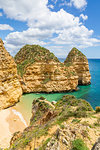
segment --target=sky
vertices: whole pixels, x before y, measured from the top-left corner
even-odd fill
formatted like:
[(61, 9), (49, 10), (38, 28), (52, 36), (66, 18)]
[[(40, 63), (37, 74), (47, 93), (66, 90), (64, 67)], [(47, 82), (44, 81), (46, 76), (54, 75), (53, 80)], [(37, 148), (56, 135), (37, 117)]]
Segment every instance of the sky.
[(38, 44), (48, 49), (56, 55), (57, 57), (62, 58), (66, 58), (70, 50), (74, 47), (78, 48), (80, 50), (89, 58), (100, 58), (100, 22), (99, 18), (100, 12), (100, 1), (98, 0), (8, 0), (0, 0), (0, 36), (4, 42), (5, 47), (13, 57), (24, 45), (29, 44)]

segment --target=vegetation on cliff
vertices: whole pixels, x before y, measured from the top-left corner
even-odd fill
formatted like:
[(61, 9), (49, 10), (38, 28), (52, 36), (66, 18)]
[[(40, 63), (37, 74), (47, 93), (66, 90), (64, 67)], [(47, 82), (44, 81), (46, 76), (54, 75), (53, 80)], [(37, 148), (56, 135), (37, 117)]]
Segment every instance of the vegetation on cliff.
[(17, 64), (18, 74), (22, 76), (23, 76), (23, 75), (25, 72), (25, 68), (30, 65), (34, 63), (35, 62), (40, 62), (38, 61), (43, 62), (50, 62), (48, 61), (53, 60), (55, 62), (59, 62), (59, 61), (56, 56), (47, 49), (38, 45), (25, 45), (25, 46), (21, 48), (19, 52), (15, 55), (15, 61)]
[[(15, 59), (17, 66), (19, 76), (21, 85), (23, 90), (23, 93), (38, 92), (48, 92), (46, 93), (53, 92), (59, 92), (76, 90), (78, 83), (78, 77), (73, 67), (66, 67), (63, 62), (62, 64), (55, 55), (48, 50), (38, 45), (25, 45), (24, 47), (20, 49), (20, 51), (16, 54)], [(22, 78), (20, 78), (21, 75)]]
[[(75, 59), (75, 57), (82, 60), (84, 60), (84, 59), (87, 60), (86, 56), (80, 51), (78, 49), (74, 47), (74, 48), (72, 48), (72, 50), (69, 53), (66, 59), (64, 62), (66, 64), (66, 66), (69, 66), (72, 65), (72, 63), (74, 63), (75, 60), (74, 59)], [(74, 60), (74, 61), (73, 60)]]
[[(88, 150), (88, 149), (85, 142), (89, 142), (91, 138), (89, 134), (90, 130), (92, 133), (97, 127), (98, 126), (93, 126), (88, 122), (84, 121), (84, 116), (88, 121), (88, 119), (92, 120), (94, 117), (95, 113), (89, 103), (84, 100), (80, 99), (77, 99), (73, 96), (69, 95), (65, 95), (55, 104), (49, 103), (46, 99), (42, 97), (34, 100), (33, 102), (32, 109), (32, 117), (30, 121), (30, 126), (23, 131), (25, 132), (18, 134), (20, 133), (15, 134), (12, 138), (11, 143), (9, 150), (18, 150), (27, 149), (28, 150), (37, 148), (39, 150), (48, 150), (59, 147), (60, 144), (62, 146), (61, 147), (73, 150), (80, 150), (80, 146), (82, 150)], [(98, 135), (95, 130), (94, 134)]]
[(73, 67), (75, 70), (78, 76), (78, 84), (81, 85), (87, 85), (91, 83), (90, 80), (91, 80), (91, 76), (89, 71), (89, 67), (88, 60), (84, 54), (76, 48), (74, 47), (69, 53), (65, 61), (64, 62), (65, 65), (68, 66), (73, 66)]

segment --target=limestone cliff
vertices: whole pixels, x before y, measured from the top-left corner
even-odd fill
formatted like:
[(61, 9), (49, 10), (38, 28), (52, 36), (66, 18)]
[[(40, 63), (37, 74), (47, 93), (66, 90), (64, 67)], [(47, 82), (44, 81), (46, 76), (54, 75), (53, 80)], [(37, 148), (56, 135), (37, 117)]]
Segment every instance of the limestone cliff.
[(55, 57), (53, 53), (52, 53), (48, 50), (40, 46), (36, 45), (26, 45), (19, 51), (15, 57), (15, 62), (17, 63), (18, 73), (22, 78), (22, 80), (20, 77), (20, 80), (22, 87), (24, 93), (35, 92), (59, 92), (66, 91), (75, 90), (78, 84), (78, 75), (77, 77), (75, 70), (74, 71), (73, 67), (67, 67), (56, 58), (58, 57)]
[(68, 55), (68, 56), (65, 61), (64, 64), (66, 64), (66, 66), (70, 66), (70, 65), (74, 67), (75, 71), (77, 72), (78, 78), (78, 84), (81, 85), (87, 85), (91, 83), (90, 81), (91, 79), (91, 74), (90, 76), (88, 61), (86, 57), (82, 52), (75, 48), (73, 48)]
[(92, 149), (90, 150), (100, 150), (100, 136), (95, 144), (94, 144)]
[(15, 104), (19, 99), (22, 94), (22, 90), (20, 84), (18, 80), (17, 71), (17, 67), (14, 61), (14, 60), (6, 50), (3, 45), (3, 42), (0, 38), (0, 109), (9, 107), (10, 106)]
[(22, 132), (15, 133), (11, 140), (10, 144), (11, 144), (10, 148), (7, 150), (31, 150), (35, 149), (42, 150), (59, 150), (57, 149), (64, 150), (75, 150), (73, 149), (81, 150), (79, 149), (85, 150), (89, 150), (93, 147), (94, 141), (99, 138), (100, 134), (99, 118), (100, 113), (96, 114), (93, 110), (89, 103), (84, 100), (80, 99), (76, 99), (74, 96), (70, 95), (64, 95), (56, 104), (52, 104), (44, 98), (42, 97), (34, 100), (32, 106), (32, 116), (30, 121), (30, 125), (21, 133)]

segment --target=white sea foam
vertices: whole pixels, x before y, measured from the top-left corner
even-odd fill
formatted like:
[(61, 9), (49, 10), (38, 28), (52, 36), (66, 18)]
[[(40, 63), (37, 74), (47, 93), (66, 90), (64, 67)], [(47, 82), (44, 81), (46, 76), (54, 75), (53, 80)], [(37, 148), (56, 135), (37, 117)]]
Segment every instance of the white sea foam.
[(28, 126), (21, 113), (17, 111), (14, 109), (12, 110), (15, 115), (19, 116), (19, 117), (26, 127)]

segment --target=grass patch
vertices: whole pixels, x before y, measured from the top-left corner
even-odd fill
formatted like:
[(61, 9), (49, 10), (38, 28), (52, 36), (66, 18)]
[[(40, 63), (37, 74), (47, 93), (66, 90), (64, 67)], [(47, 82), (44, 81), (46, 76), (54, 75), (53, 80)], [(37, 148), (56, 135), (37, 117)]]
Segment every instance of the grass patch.
[(81, 120), (77, 119), (74, 119), (73, 118), (72, 123), (80, 123)]
[(97, 122), (94, 123), (94, 126), (100, 127), (100, 117), (99, 119), (98, 117)]
[(42, 146), (37, 150), (45, 150), (45, 149), (47, 145), (49, 141), (50, 143), (51, 138), (49, 138), (44, 142), (43, 142)]
[(27, 45), (29, 44), (26, 45), (20, 49), (20, 51), (16, 54), (14, 58), (17, 65), (18, 73), (19, 75), (23, 76), (25, 73), (26, 67), (29, 65), (34, 64), (32, 63), (40, 61), (43, 62), (47, 62), (52, 60), (56, 62), (59, 62), (58, 58), (52, 53), (47, 49), (38, 45)]
[(82, 139), (77, 139), (73, 141), (72, 144), (72, 149), (70, 150), (90, 150), (88, 148)]

